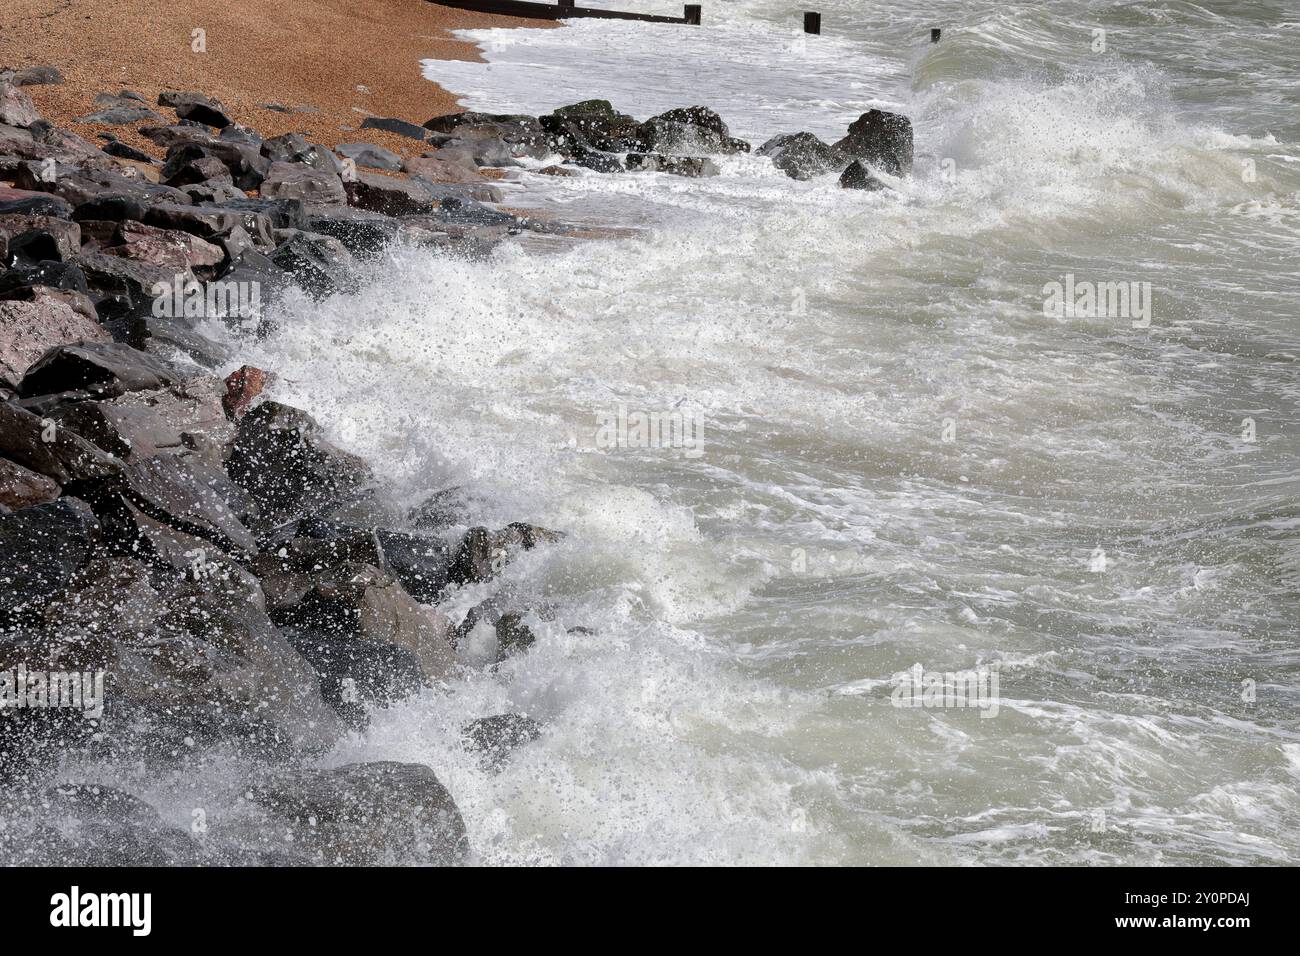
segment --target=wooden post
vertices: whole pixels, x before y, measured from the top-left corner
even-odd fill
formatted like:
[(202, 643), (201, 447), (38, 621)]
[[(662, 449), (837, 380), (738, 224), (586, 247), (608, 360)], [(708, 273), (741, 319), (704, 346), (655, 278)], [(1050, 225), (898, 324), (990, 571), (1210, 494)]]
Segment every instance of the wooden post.
[(930, 33), (930, 37), (931, 43), (937, 43), (940, 41), (941, 33), (941, 28), (931, 28)]
[(701, 4), (686, 4), (684, 8), (684, 20), (686, 24), (701, 25)]
[(804, 32), (811, 34), (820, 34), (821, 22), (821, 18), (820, 13), (809, 11), (804, 13)]

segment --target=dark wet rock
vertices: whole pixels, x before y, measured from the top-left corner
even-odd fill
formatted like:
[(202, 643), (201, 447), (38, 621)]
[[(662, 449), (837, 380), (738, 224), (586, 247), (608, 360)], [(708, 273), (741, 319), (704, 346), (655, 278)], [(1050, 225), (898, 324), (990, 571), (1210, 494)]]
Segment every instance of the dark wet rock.
[(265, 141), (255, 130), (237, 125), (232, 125), (220, 130), (218, 134), (218, 142), (223, 143), (237, 143), (255, 147), (261, 149)]
[(0, 629), (8, 629), (24, 621), (39, 619), (47, 600), (68, 586), (76, 572), (88, 560), (99, 537), (99, 526), (89, 506), (74, 498), (65, 498), (46, 504), (37, 504), (8, 513), (0, 513), (0, 586)]
[[(211, 560), (222, 554), (243, 560), (256, 549), (256, 540), (235, 515), (235, 509), (246, 510), (247, 500), (206, 454), (197, 451), (148, 457), (133, 456), (126, 464), (124, 480), (86, 493), (101, 522), (105, 537), (122, 553), (135, 556), (150, 555), (157, 561), (183, 573), (190, 569), (193, 551), (199, 550)], [(227, 576), (235, 566), (229, 565)]]
[(388, 567), (408, 592), (420, 602), (433, 603), (445, 588), (449, 580), (451, 562), (447, 546), (442, 541), (412, 534), (380, 529), (377, 534), (382, 553)]
[(247, 201), (246, 194), (231, 183), (216, 181), (208, 181), (203, 183), (187, 186), (182, 189), (195, 205), (214, 205), (225, 206), (242, 201)]
[[(518, 165), (513, 148), (502, 140), (492, 137), (469, 136), (464, 138), (452, 137), (439, 144), (439, 148), (424, 153), (422, 158), (433, 158), (454, 167), (458, 167), (467, 173), (481, 178), (479, 167), (502, 167)], [(545, 155), (549, 155), (552, 151), (548, 148)]]
[(32, 266), (45, 261), (69, 261), (79, 254), (82, 239), (80, 227), (75, 223), (53, 217), (26, 217), (0, 216), (0, 262), (6, 261), (19, 267)]
[(339, 161), (325, 147), (311, 143), (298, 133), (288, 133), (263, 141), (260, 146), (262, 155), (273, 163), (284, 162), (302, 164), (323, 171), (337, 174), (340, 170)]
[(30, 96), (7, 78), (0, 78), (0, 124), (21, 128), (28, 127), (41, 118)]
[(52, 479), (65, 488), (120, 479), (123, 471), (122, 463), (68, 429), (59, 427), (57, 422), (37, 415), (12, 403), (0, 403), (0, 455), (34, 472)]
[[(82, 239), (79, 227), (63, 218), (48, 215), (0, 214), (0, 268), (9, 260), (13, 241), (29, 232), (45, 232), (51, 244), (48, 249), (52, 254), (44, 258), (56, 261), (65, 261), (72, 258), (79, 250)], [(32, 247), (31, 252), (47, 251)], [(29, 265), (43, 260), (37, 259)], [(36, 242), (36, 248), (42, 244)], [(27, 240), (28, 245), (33, 241)]]
[(79, 162), (88, 161), (97, 164), (108, 160), (107, 154), (80, 136), (54, 126), (45, 120), (39, 119), (28, 127), (34, 145), (31, 154), (27, 158), (50, 158), (63, 162)]
[(241, 195), (238, 199), (221, 203), (222, 208), (234, 211), (257, 214), (265, 217), (273, 232), (286, 229), (305, 230), (307, 222), (307, 207), (301, 199), (280, 197), (274, 198), (250, 198)]
[(536, 640), (534, 633), (523, 621), (523, 615), (516, 612), (509, 612), (501, 615), (494, 625), (497, 639), (497, 660), (502, 661), (515, 654), (524, 652), (534, 644)]
[(199, 94), (188, 94), (198, 98), (174, 104), (174, 108), (178, 118), (195, 122), (220, 129), (230, 126), (234, 122), (217, 103), (208, 100)]
[(261, 153), (262, 144), (234, 137), (215, 137), (201, 128), (171, 127), (147, 127), (140, 130), (141, 134), (167, 148), (167, 160), (163, 168), (163, 176), (168, 175), (188, 162), (204, 157), (215, 157), (225, 164), (236, 186), (244, 191), (259, 188), (272, 162)]
[(449, 160), (454, 153), (467, 155), (478, 166), (508, 167), (517, 165), (520, 157), (543, 158), (553, 153), (552, 138), (535, 123), (525, 124), (489, 124), (458, 127), (453, 134), (430, 134), (429, 142), (438, 146), (440, 152), (444, 152)]
[(585, 101), (560, 108), (539, 118), (539, 124), (548, 135), (555, 152), (565, 153), (577, 145), (587, 145), (597, 149), (615, 152), (644, 149), (641, 137), (641, 125), (634, 117), (616, 111), (608, 101), (598, 99)]
[[(268, 620), (256, 580), (219, 554), (208, 543), (159, 524), (133, 509), (133, 515), (151, 539), (141, 552), (164, 570), (151, 570), (139, 561), (116, 558), (86, 568), (98, 572), (46, 608), (47, 626), (67, 639), (97, 649), (100, 666), (112, 674), (112, 692), (106, 696), (105, 726), (117, 735), (132, 736), (148, 750), (174, 753), (190, 744), (229, 739), (263, 754), (313, 753), (332, 745), (344, 727), (321, 698), (315, 673)], [(105, 629), (105, 622), (128, 617), (129, 627)]]
[(253, 789), (253, 799), (280, 820), (292, 825), (295, 842), (312, 850), (321, 863), (329, 865), (368, 865), (391, 864), (446, 865), (463, 862), (470, 849), (464, 823), (452, 797), (431, 769), (422, 765), (386, 761), (346, 765), (328, 770), (300, 770), (283, 775), (270, 784)]
[(454, 226), (489, 227), (503, 227), (507, 229), (519, 230), (525, 227), (525, 221), (516, 216), (492, 209), (478, 201), (465, 197), (443, 193), (438, 199), (438, 206), (427, 215), (407, 217), (403, 221), (404, 225), (417, 224), (426, 228), (449, 230)]
[(45, 262), (31, 268), (17, 268), (4, 272), (0, 272), (0, 298), (10, 298), (17, 290), (41, 287), (84, 293), (89, 292), (85, 272), (75, 263)]
[(441, 205), (448, 200), (461, 202), (469, 200), (479, 203), (500, 203), (504, 201), (504, 195), (499, 187), (488, 182), (474, 182), (458, 183), (430, 182), (426, 183), (430, 196)]
[(626, 157), (626, 169), (634, 171), (657, 171), (690, 178), (699, 178), (719, 174), (719, 169), (713, 161), (703, 157), (673, 156), (659, 154), (629, 153)]
[(58, 195), (74, 207), (95, 198), (107, 195), (131, 195), (147, 206), (162, 203), (175, 203), (188, 204), (189, 198), (180, 189), (128, 176), (115, 169), (83, 164), (79, 166), (56, 164), (51, 177), (49, 168), (38, 162), (23, 162), (16, 168), (14, 175), (15, 185), (22, 189), (45, 191)]
[(151, 155), (114, 138), (106, 142), (102, 149), (107, 154), (114, 157), (150, 164), (158, 163)]
[(340, 176), (332, 171), (315, 169), (303, 163), (289, 162), (276, 162), (271, 165), (261, 186), (261, 195), (265, 198), (294, 199), (307, 203), (319, 205), (338, 205), (347, 202), (348, 196)]
[(369, 470), (360, 459), (336, 448), (325, 439), (317, 422), (307, 412), (268, 400), (244, 415), (240, 422), (227, 466), (231, 477), (251, 494), (268, 522), (280, 523), (318, 511), (347, 497), (370, 479)]
[(215, 206), (201, 206), (165, 203), (152, 206), (146, 211), (144, 222), (160, 228), (181, 230), (211, 241), (230, 235), (235, 228), (241, 228), (258, 242), (269, 246), (271, 226), (269, 218), (263, 213), (249, 210)]
[(148, 325), (157, 293), (170, 294), (175, 299), (174, 284), (188, 282), (194, 279), (188, 268), (165, 267), (116, 255), (83, 250), (77, 261), (96, 300), (101, 323), (116, 341), (127, 343), (137, 348), (143, 348), (148, 335)]
[(804, 180), (844, 167), (848, 161), (847, 157), (811, 133), (801, 132), (794, 134), (782, 134), (769, 139), (757, 150), (757, 154), (769, 157), (776, 166), (793, 179)]
[(7, 794), (0, 805), (13, 826), (0, 831), (0, 856), (11, 865), (41, 866), (56, 858), (62, 865), (82, 867), (192, 866), (204, 861), (204, 850), (187, 831), (167, 823), (152, 806), (125, 791), (95, 782), (56, 785), (36, 794)]
[(396, 646), (359, 640), (352, 636), (308, 630), (291, 630), (287, 632), (288, 641), (318, 674), (321, 696), (349, 726), (359, 730), (367, 725), (366, 707), (383, 706), (417, 692), (424, 685), (421, 668), (414, 654)]
[(623, 165), (616, 156), (587, 147), (579, 146), (570, 150), (567, 156), (568, 161), (576, 165), (601, 173), (612, 173), (619, 172), (624, 169)]
[(267, 590), (268, 608), (280, 625), (327, 635), (344, 635), (360, 641), (397, 648), (413, 656), (426, 683), (444, 680), (457, 665), (449, 639), (451, 626), (444, 615), (417, 602), (390, 574), (366, 562), (335, 559), (350, 552), (336, 547), (336, 543), (297, 539), (272, 553), (258, 558), (254, 564)]
[(480, 582), (490, 580), (520, 551), (531, 549), (539, 544), (559, 541), (563, 537), (561, 533), (517, 522), (495, 532), (483, 527), (470, 528), (454, 552), (448, 578), (451, 583), (460, 584)]
[(490, 772), (500, 770), (515, 750), (539, 739), (542, 731), (541, 725), (535, 720), (525, 715), (508, 713), (475, 719), (462, 728), (466, 749), (480, 753), (480, 763), (483, 769)]
[(43, 191), (11, 188), (0, 182), (0, 215), (41, 215), (62, 218), (70, 218), (73, 206), (64, 199)]
[(60, 488), (56, 482), (0, 457), (0, 504), (12, 511), (34, 505), (51, 503), (60, 496)]
[[(250, 290), (250, 299), (247, 306), (225, 320), (226, 326), (240, 332), (261, 336), (269, 333), (274, 327), (269, 315), (274, 314), (276, 302), (298, 288), (295, 278), (254, 248), (246, 248), (233, 258), (219, 278), (220, 283), (233, 290)], [(252, 302), (251, 291), (256, 291), (256, 300)]]
[(162, 173), (164, 183), (169, 186), (178, 187), (207, 184), (214, 185), (233, 185), (233, 179), (227, 166), (218, 157), (203, 154), (187, 157), (178, 152), (164, 165)]
[(348, 203), (353, 206), (391, 216), (415, 215), (429, 212), (434, 207), (430, 189), (420, 180), (402, 179), (369, 172), (358, 171), (355, 176), (344, 183)]
[(555, 165), (550, 165), (536, 170), (537, 174), (560, 177), (573, 177), (579, 175), (574, 171), (563, 166)]
[(382, 130), (413, 139), (424, 140), (428, 138), (428, 130), (416, 124), (398, 119), (379, 117), (366, 117), (361, 124), (361, 129), (377, 129)]
[(469, 504), (466, 489), (460, 486), (452, 486), (433, 493), (409, 511), (408, 517), (413, 527), (423, 531), (440, 531), (453, 525), (465, 522), (469, 512)]
[(372, 259), (379, 255), (386, 246), (397, 238), (402, 228), (398, 221), (381, 213), (353, 207), (319, 207), (309, 210), (307, 226), (309, 231), (330, 236), (339, 240), (358, 259)]
[(140, 127), (134, 131), (159, 146), (168, 149), (179, 143), (196, 143), (203, 144), (215, 142), (215, 137), (212, 136), (211, 131), (197, 124), (187, 124), (179, 123), (170, 125), (153, 125)]
[(173, 366), (157, 357), (116, 342), (59, 345), (51, 349), (27, 370), (20, 385), (20, 394), (28, 396), (78, 390), (104, 397), (117, 396), (129, 391), (158, 389), (182, 381), (182, 376)]
[(884, 190), (887, 186), (874, 176), (863, 163), (855, 159), (844, 171), (839, 180), (839, 184), (842, 188), (872, 191)]
[(344, 244), (334, 237), (294, 230), (268, 257), (278, 266), (293, 274), (298, 283), (310, 294), (317, 298), (334, 294), (352, 285), (357, 263)]
[(71, 216), (76, 221), (107, 221), (116, 222), (126, 220), (141, 221), (145, 216), (147, 207), (138, 197), (126, 194), (102, 194), (79, 204), (72, 212)]
[(43, 302), (0, 301), (0, 385), (16, 389), (29, 367), (53, 346), (82, 342), (108, 341), (109, 336), (96, 322), (76, 313), (71, 306), (54, 301)]
[(891, 175), (900, 176), (910, 171), (913, 163), (913, 129), (909, 119), (899, 114), (873, 109), (862, 115), (849, 126), (847, 135), (833, 146), (843, 156), (851, 157)]
[(726, 124), (716, 112), (702, 105), (670, 110), (651, 118), (640, 126), (638, 136), (642, 151), (668, 153), (732, 153), (749, 151), (748, 143), (732, 138)]
[(344, 143), (335, 147), (335, 152), (352, 161), (358, 166), (373, 168), (391, 171), (397, 171), (403, 168), (402, 156), (382, 147), (367, 143)]
[(492, 114), (473, 111), (463, 111), (458, 113), (446, 114), (428, 120), (423, 128), (431, 132), (446, 134), (456, 132), (462, 132), (465, 127), (483, 127), (514, 128), (520, 131), (521, 136), (534, 137), (540, 136), (544, 132), (538, 118), (525, 114)]
[(218, 383), (211, 379), (197, 379), (183, 386), (159, 390), (130, 392), (110, 400), (82, 400), (51, 411), (49, 417), (106, 452), (128, 462), (136, 458), (147, 459), (166, 453), (178, 453), (192, 446), (196, 437), (203, 437), (220, 446), (233, 436), (233, 429), (220, 408)]

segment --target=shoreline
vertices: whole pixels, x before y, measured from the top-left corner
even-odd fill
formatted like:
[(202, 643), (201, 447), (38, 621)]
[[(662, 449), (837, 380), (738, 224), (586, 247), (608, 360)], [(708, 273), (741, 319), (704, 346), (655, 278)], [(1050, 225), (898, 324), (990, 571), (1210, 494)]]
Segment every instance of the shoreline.
[[(420, 60), (482, 59), (477, 45), (454, 37), (451, 31), (476, 28), (555, 27), (557, 22), (479, 14), (416, 0), (381, 0), (360, 6), (339, 0), (325, 0), (305, 6), (282, 0), (239, 0), (214, 8), (197, 0), (186, 0), (151, 10), (102, 0), (69, 0), (51, 14), (41, 0), (15, 0), (0, 17), (0, 70), (49, 65), (63, 73), (63, 84), (28, 88), (39, 110), (49, 121), (94, 141), (100, 133), (112, 133), (140, 150), (161, 156), (151, 142), (133, 134), (129, 127), (76, 122), (76, 118), (94, 111), (93, 97), (128, 88), (152, 103), (168, 90), (200, 90), (223, 103), (232, 119), (270, 137), (294, 131), (329, 148), (361, 137), (407, 156), (412, 151), (409, 139), (379, 130), (359, 131), (366, 115), (423, 119), (460, 110), (457, 94), (422, 76)], [(194, 52), (193, 32), (202, 29), (205, 52)], [(263, 107), (264, 103), (279, 103), (294, 112), (282, 113)]]

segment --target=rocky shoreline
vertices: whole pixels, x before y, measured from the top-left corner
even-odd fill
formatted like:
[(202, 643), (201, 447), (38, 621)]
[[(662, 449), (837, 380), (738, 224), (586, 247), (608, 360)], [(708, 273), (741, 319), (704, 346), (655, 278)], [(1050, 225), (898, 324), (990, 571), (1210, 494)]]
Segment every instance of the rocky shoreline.
[[(507, 213), (488, 172), (526, 162), (535, 174), (716, 174), (718, 156), (752, 150), (706, 107), (687, 107), (639, 121), (596, 99), (539, 116), (455, 113), (424, 122), (369, 116), (361, 126), (418, 140), (421, 155), (405, 157), (366, 141), (325, 148), (293, 132), (267, 139), (233, 121), (219, 101), (195, 92), (164, 92), (153, 105), (130, 91), (102, 94), (84, 121), (127, 128), (157, 147), (152, 152), (105, 133), (100, 146), (41, 120), (26, 87), (59, 81), (58, 70), (33, 68), (0, 77), (0, 629), (0, 803), (14, 824), (0, 832), (0, 860), (24, 862), (15, 834), (39, 834), (44, 852), (66, 863), (454, 863), (473, 852), (453, 796), (424, 765), (372, 761), (319, 770), (314, 763), (350, 731), (364, 730), (370, 710), (530, 648), (529, 609), (501, 591), (456, 622), (439, 609), (455, 589), (491, 580), (520, 553), (560, 542), (564, 533), (519, 521), (498, 529), (476, 524), (461, 488), (432, 488), (425, 503), (395, 517), (369, 464), (332, 445), (310, 412), (275, 401), (275, 371), (239, 364), (238, 341), (275, 334), (276, 299), (294, 289), (318, 299), (358, 286), (370, 262), (395, 243), (475, 258), (526, 232), (581, 236), (582, 227)], [(228, 747), (266, 770), (245, 797), (273, 842), (208, 825), (181, 830), (136, 795), (103, 783), (51, 784), (60, 764), (72, 757), (171, 766), (198, 749)], [(833, 145), (806, 133), (775, 137), (756, 150), (794, 179), (837, 173), (844, 188), (880, 189), (912, 167), (912, 130), (902, 116), (872, 110)], [(493, 769), (544, 731), (525, 714), (487, 714), (463, 728), (464, 744)]]

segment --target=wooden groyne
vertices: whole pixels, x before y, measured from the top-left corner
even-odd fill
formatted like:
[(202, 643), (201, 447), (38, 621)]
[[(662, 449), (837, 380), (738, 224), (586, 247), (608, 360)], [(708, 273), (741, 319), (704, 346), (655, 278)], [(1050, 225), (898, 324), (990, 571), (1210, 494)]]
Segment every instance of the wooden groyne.
[(429, 0), (444, 6), (484, 13), (538, 19), (596, 18), (699, 25), (701, 21), (701, 8), (699, 4), (686, 4), (682, 18), (576, 6), (573, 0), (561, 0), (557, 3), (544, 3), (527, 0)]

